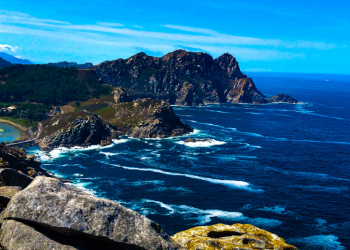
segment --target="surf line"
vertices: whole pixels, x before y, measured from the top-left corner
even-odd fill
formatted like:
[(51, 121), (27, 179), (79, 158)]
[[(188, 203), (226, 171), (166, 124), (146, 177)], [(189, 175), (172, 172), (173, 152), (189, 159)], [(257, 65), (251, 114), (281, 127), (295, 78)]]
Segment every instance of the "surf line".
[(115, 164), (111, 164), (103, 162), (101, 162), (101, 163), (112, 166), (129, 170), (140, 171), (145, 171), (158, 173), (166, 175), (176, 176), (180, 176), (195, 179), (206, 181), (215, 184), (219, 184), (224, 185), (230, 187), (241, 189), (254, 192), (263, 192), (263, 190), (259, 189), (253, 189), (251, 188), (249, 183), (243, 181), (227, 180), (214, 179), (212, 178), (198, 176), (190, 174), (186, 174), (169, 172), (157, 169), (147, 168), (142, 168), (128, 167)]

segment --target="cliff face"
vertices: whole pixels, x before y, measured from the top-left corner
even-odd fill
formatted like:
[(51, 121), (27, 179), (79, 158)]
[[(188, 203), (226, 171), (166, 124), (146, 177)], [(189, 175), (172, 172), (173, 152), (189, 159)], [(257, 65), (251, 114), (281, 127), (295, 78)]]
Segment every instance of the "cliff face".
[(134, 137), (147, 138), (163, 138), (182, 135), (194, 131), (189, 125), (181, 122), (178, 116), (174, 112), (171, 106), (167, 102), (160, 100), (154, 100), (147, 98), (135, 101), (120, 103), (115, 106), (115, 117), (117, 126), (119, 130), (126, 134)]
[(42, 123), (43, 130), (44, 132), (40, 134), (37, 140), (42, 150), (48, 150), (57, 147), (63, 146), (67, 147), (78, 146), (88, 146), (96, 144), (105, 145), (110, 144), (114, 138), (118, 138), (117, 133), (112, 125), (102, 119), (97, 115), (84, 111), (78, 111), (80, 112), (69, 113), (54, 117), (43, 122)]
[(237, 61), (231, 54), (224, 54), (214, 60), (209, 54), (189, 52), (182, 50), (177, 50), (159, 58), (150, 56), (143, 53), (139, 53), (125, 60), (121, 59), (113, 61), (107, 61), (91, 68), (96, 72), (99, 82), (116, 86), (121, 86), (127, 89), (130, 95), (133, 99), (146, 97), (157, 98), (167, 101), (171, 104), (184, 105), (202, 105), (205, 103), (265, 103), (267, 102), (263, 95), (259, 92), (251, 79), (241, 72)]

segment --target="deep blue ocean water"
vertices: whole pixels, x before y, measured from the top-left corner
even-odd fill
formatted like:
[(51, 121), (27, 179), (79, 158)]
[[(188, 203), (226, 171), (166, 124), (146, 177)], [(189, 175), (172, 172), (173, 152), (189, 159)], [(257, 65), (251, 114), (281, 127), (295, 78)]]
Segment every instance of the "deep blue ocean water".
[[(115, 200), (157, 222), (170, 234), (199, 225), (245, 223), (250, 223), (275, 233), (301, 249), (343, 249), (350, 248), (350, 199), (349, 195), (350, 183), (350, 76), (258, 73), (249, 73), (260, 91), (269, 96), (286, 92), (304, 104), (238, 105), (230, 104), (201, 107), (173, 107), (182, 120), (196, 129), (194, 133), (184, 137), (156, 140), (124, 137), (110, 146), (105, 147), (95, 146), (88, 148), (58, 149), (46, 154), (35, 148), (30, 149), (40, 157), (44, 168), (62, 177), (73, 181), (76, 186), (83, 188), (99, 196)], [(183, 144), (184, 139), (189, 138), (209, 138), (210, 142)]]

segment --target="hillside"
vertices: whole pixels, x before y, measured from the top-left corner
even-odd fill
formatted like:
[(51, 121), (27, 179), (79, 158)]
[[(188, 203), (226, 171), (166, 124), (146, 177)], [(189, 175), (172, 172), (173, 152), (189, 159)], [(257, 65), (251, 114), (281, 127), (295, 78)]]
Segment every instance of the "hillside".
[(93, 64), (91, 63), (77, 64), (79, 63), (71, 62), (64, 61), (62, 62), (52, 63), (44, 64), (42, 65), (51, 66), (66, 68), (69, 68), (74, 67), (78, 69), (85, 69), (93, 67)]
[(18, 58), (9, 54), (8, 54), (4, 52), (0, 52), (0, 57), (9, 62), (13, 64), (34, 64), (30, 61), (25, 59)]
[(162, 57), (155, 57), (149, 56), (142, 52), (135, 55), (127, 59), (120, 59), (112, 61), (107, 61), (93, 67), (92, 69), (96, 72), (99, 82), (116, 86), (121, 86), (127, 89), (130, 95), (134, 99), (148, 97), (161, 99), (167, 101), (171, 104), (184, 105), (202, 105), (206, 103), (267, 103), (265, 97), (256, 87), (252, 79), (241, 72), (236, 58), (229, 54), (224, 54), (214, 60), (209, 54), (204, 53), (188, 52), (184, 50), (177, 50)]
[(7, 67), (7, 66), (11, 66), (12, 64), (9, 62), (0, 57), (0, 68)]

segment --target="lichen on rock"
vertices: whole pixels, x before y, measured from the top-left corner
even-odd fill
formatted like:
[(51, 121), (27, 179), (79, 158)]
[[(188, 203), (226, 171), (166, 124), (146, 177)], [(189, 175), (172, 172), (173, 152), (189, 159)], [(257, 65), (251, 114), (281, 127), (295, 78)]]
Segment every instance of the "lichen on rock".
[(232, 225), (218, 224), (211, 226), (201, 226), (186, 230), (187, 231), (180, 232), (172, 236), (175, 242), (189, 250), (195, 250), (199, 249), (204, 250), (236, 250), (240, 249), (245, 250), (268, 249), (291, 250), (297, 250), (297, 248), (286, 243), (285, 240), (274, 234), (249, 224), (241, 224), (237, 223)]

